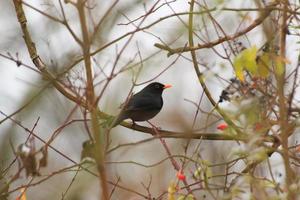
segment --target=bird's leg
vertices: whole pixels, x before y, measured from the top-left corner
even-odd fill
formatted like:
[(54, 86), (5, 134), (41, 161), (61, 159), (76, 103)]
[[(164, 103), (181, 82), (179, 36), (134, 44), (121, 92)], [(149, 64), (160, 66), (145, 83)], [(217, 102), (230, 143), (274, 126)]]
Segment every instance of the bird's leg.
[(132, 127), (133, 129), (136, 125), (135, 121), (133, 119), (132, 121)]

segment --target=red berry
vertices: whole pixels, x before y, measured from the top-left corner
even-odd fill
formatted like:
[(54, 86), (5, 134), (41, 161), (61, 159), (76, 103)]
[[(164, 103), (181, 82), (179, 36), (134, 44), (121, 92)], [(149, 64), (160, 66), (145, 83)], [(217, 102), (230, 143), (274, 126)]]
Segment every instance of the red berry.
[(186, 179), (185, 175), (183, 173), (181, 169), (180, 171), (178, 171), (176, 175), (178, 179), (182, 181)]
[(220, 123), (217, 127), (217, 129), (222, 130), (222, 131), (226, 129), (227, 127), (228, 129), (228, 125), (225, 123), (221, 124)]

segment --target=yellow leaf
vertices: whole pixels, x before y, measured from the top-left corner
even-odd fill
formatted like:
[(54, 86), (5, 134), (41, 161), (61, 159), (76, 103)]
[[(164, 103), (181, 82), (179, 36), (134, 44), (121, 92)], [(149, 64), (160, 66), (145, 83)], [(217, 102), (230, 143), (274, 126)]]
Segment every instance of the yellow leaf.
[(177, 199), (178, 200), (194, 200), (195, 199), (193, 195), (191, 194), (187, 195), (188, 196), (184, 195), (180, 195)]
[(284, 63), (285, 64), (290, 64), (291, 62), (291, 61), (284, 57), (278, 56), (276, 56), (275, 59), (275, 71), (276, 75), (282, 75), (285, 71)]
[(277, 56), (275, 59), (275, 71), (276, 75), (280, 76), (281, 75), (283, 74), (285, 70), (284, 67), (284, 61), (281, 57)]
[(175, 200), (175, 198), (176, 186), (174, 182), (173, 181), (169, 184), (168, 189), (168, 200)]
[(245, 69), (247, 69), (252, 75), (256, 76), (258, 71), (257, 68), (258, 68), (256, 62), (256, 58), (257, 50), (256, 46), (253, 46), (253, 47), (246, 49), (245, 50), (241, 52), (243, 61), (244, 61), (244, 65)]
[(258, 74), (258, 67), (256, 63), (256, 58), (257, 50), (256, 46), (253, 46), (253, 47), (243, 50), (234, 60), (233, 64), (236, 75), (239, 80), (244, 81), (244, 76), (243, 71), (245, 70), (249, 71), (252, 75), (257, 76)]
[(237, 57), (236, 57), (233, 64), (234, 65), (234, 69), (236, 74), (236, 76), (240, 81), (244, 81), (243, 67), (242, 60)]
[(258, 74), (259, 76), (263, 78), (267, 78), (269, 76), (270, 70), (269, 70), (271, 66), (272, 62), (272, 61), (269, 54), (267, 53), (263, 53), (262, 55), (257, 58)]

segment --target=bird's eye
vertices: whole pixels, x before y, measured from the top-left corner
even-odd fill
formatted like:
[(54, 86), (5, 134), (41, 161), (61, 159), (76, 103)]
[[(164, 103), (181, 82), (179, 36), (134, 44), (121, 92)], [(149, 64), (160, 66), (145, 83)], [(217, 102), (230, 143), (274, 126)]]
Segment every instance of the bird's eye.
[(155, 88), (158, 89), (160, 88), (159, 84), (155, 84)]

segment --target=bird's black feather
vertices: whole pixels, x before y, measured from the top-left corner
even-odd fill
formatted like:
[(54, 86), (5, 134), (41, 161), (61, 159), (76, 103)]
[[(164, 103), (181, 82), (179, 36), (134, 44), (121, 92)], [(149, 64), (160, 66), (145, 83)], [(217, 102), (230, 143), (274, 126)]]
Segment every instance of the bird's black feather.
[(157, 115), (161, 109), (163, 105), (162, 93), (165, 88), (163, 84), (155, 82), (148, 85), (143, 89), (139, 92), (131, 97), (128, 101), (127, 104), (125, 104), (123, 109), (115, 121), (113, 125), (113, 127), (117, 125), (126, 119), (131, 119), (134, 121), (145, 121), (150, 119)]

